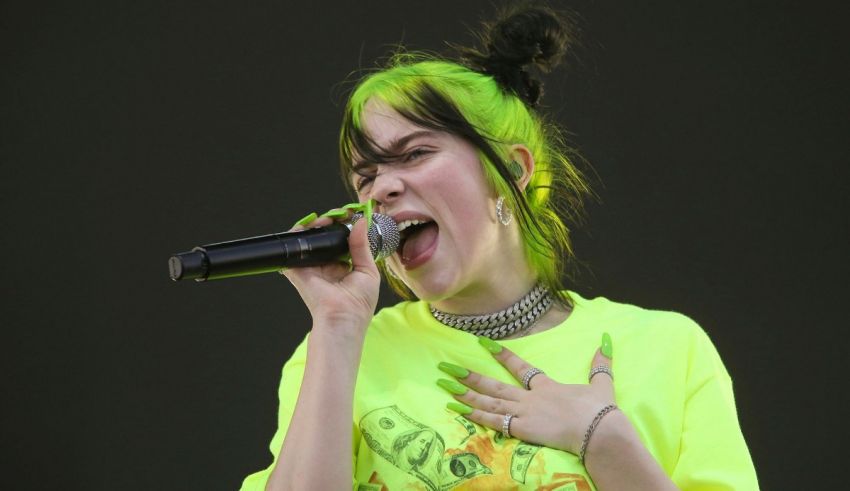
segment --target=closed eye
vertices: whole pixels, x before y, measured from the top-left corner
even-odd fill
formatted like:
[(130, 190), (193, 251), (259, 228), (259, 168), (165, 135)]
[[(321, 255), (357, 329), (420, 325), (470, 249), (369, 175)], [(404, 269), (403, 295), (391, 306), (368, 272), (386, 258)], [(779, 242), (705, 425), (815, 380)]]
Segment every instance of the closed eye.
[(417, 147), (406, 153), (403, 158), (404, 162), (409, 162), (420, 158), (433, 152), (432, 151), (422, 147)]
[(373, 179), (373, 177), (362, 176), (357, 179), (355, 184), (355, 188), (357, 192), (361, 192)]
[[(434, 152), (433, 150), (422, 147), (417, 147), (400, 155), (397, 162), (408, 163), (421, 159), (421, 158)], [(359, 177), (355, 180), (354, 185), (356, 191), (360, 192), (374, 180), (375, 176), (369, 175), (364, 175), (366, 171), (362, 169), (358, 171)]]

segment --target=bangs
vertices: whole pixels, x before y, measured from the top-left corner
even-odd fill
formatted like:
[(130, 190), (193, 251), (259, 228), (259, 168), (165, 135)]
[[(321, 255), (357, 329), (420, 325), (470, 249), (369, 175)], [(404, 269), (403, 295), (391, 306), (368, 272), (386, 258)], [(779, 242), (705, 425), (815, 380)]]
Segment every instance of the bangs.
[(420, 128), (453, 134), (469, 142), (479, 150), (492, 162), (501, 162), (492, 145), (493, 139), (484, 135), (482, 130), (472, 125), (464, 116), (456, 105), (425, 80), (416, 80), (406, 87), (386, 87), (387, 90), (376, 90), (367, 97), (360, 94), (354, 95), (343, 122), (340, 144), (341, 168), (343, 176), (349, 177), (353, 174), (373, 177), (375, 164), (391, 164), (402, 156), (397, 150), (380, 146), (365, 130), (362, 119), (366, 102), (373, 98), (381, 101), (406, 120)]

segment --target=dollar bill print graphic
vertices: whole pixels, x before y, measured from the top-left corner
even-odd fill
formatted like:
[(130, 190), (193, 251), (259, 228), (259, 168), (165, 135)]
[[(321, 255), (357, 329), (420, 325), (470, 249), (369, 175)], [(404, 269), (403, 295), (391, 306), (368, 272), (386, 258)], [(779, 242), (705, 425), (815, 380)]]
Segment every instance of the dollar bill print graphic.
[(516, 446), (512, 452), (510, 473), (513, 480), (524, 484), (529, 466), (534, 456), (540, 448), (540, 446), (521, 441)]
[(441, 491), (445, 491), (453, 488), (457, 486), (462, 482), (479, 475), (488, 474), (492, 474), (492, 471), (481, 463), (479, 458), (476, 454), (467, 452), (450, 456), (445, 459), (443, 468), (449, 470), (449, 476), (442, 476), (440, 487)]
[(462, 425), (467, 432), (467, 434), (459, 444), (462, 445), (472, 436), (476, 434), (476, 429), (474, 425), (468, 420), (462, 416), (456, 416), (455, 421)]
[(391, 463), (396, 467), (421, 481), (429, 490), (438, 491), (449, 489), (468, 479), (478, 475), (491, 473), (490, 469), (482, 464), (477, 455), (470, 453), (451, 455), (445, 455), (445, 443), (443, 437), (433, 429), (415, 420), (394, 405), (375, 409), (365, 414), (358, 424), (364, 440), (372, 451)]
[(362, 436), (371, 450), (393, 464), (396, 467), (420, 480), (431, 490), (439, 490), (441, 464), (445, 446), (443, 439), (436, 431), (414, 420), (400, 410), (396, 405), (373, 410), (363, 416), (359, 423)]

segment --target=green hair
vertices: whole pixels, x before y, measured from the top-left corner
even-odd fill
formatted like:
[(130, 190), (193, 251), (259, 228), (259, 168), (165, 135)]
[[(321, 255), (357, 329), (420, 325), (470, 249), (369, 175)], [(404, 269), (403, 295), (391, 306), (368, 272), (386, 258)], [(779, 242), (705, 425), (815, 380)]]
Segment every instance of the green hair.
[[(363, 121), (364, 106), (372, 99), (380, 100), (415, 125), (449, 133), (464, 139), (476, 148), (489, 183), (514, 211), (524, 244), (524, 253), (540, 282), (547, 286), (560, 304), (571, 307), (571, 301), (564, 293), (564, 278), (570, 276), (576, 260), (570, 239), (567, 223), (580, 223), (584, 215), (584, 198), (592, 193), (583, 174), (573, 163), (579, 157), (566, 146), (559, 128), (529, 107), (515, 92), (500, 85), (491, 75), (475, 71), (455, 62), (428, 55), (403, 53), (394, 55), (384, 69), (367, 75), (356, 85), (346, 105), (340, 136), (340, 156), (343, 177), (351, 176), (356, 159), (372, 163), (390, 163), (394, 157), (378, 146), (364, 130)], [(524, 144), (535, 160), (535, 169), (524, 192), (518, 187), (507, 165), (509, 149), (512, 144)], [(403, 298), (410, 299), (416, 296), (399, 280), (385, 273), (389, 285)], [(345, 181), (352, 191), (350, 178)]]

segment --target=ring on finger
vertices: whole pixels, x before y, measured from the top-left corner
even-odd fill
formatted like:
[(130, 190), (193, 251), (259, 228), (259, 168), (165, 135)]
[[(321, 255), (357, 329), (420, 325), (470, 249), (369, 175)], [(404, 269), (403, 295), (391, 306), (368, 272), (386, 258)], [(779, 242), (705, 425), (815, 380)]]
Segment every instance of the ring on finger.
[(543, 374), (544, 372), (538, 368), (532, 367), (526, 371), (522, 377), (521, 383), (526, 390), (530, 390), (530, 382), (533, 377), (538, 374)]
[(613, 382), (614, 377), (612, 371), (608, 366), (603, 365), (599, 365), (594, 367), (590, 370), (588, 378), (588, 382), (592, 381), (592, 378), (596, 375), (600, 373), (604, 373), (608, 375)]
[(512, 438), (510, 432), (510, 428), (511, 422), (514, 416), (514, 415), (510, 413), (506, 413), (503, 418), (502, 427), (502, 435), (507, 439)]

